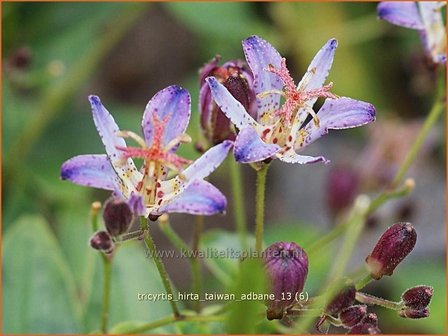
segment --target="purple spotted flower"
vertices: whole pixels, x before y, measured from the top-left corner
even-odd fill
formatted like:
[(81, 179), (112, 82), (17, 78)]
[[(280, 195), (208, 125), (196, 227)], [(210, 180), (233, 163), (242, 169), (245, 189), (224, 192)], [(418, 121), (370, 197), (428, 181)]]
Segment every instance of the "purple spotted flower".
[[(243, 48), (246, 59), (254, 75), (254, 90), (257, 96), (257, 113), (254, 119), (245, 109), (229, 92), (225, 87), (212, 77), (206, 79), (210, 87), (216, 103), (239, 130), (235, 143), (234, 154), (236, 161), (243, 163), (250, 163), (262, 161), (268, 158), (278, 158), (284, 162), (305, 164), (319, 162), (328, 162), (323, 156), (314, 157), (297, 154), (307, 146), (325, 134), (331, 129), (341, 129), (357, 127), (375, 121), (375, 109), (371, 104), (344, 97), (339, 97), (330, 92), (332, 84), (323, 85), (331, 67), (337, 43), (335, 39), (329, 40), (317, 54), (311, 63), (305, 75), (296, 87), (286, 67), (286, 61), (270, 44), (257, 36), (252, 36), (243, 41)], [(317, 113), (313, 111), (313, 105), (319, 97), (326, 98), (325, 102)], [(308, 114), (314, 118), (307, 123)], [(280, 101), (283, 96), (285, 102), (280, 106)]]
[[(226, 198), (217, 188), (203, 179), (216, 169), (225, 158), (232, 145), (232, 141), (225, 141), (204, 153), (200, 158), (184, 169), (191, 162), (175, 154), (180, 143), (192, 140), (185, 133), (191, 113), (191, 100), (188, 91), (177, 86), (170, 86), (158, 92), (148, 103), (143, 116), (142, 127), (144, 138), (130, 131), (120, 131), (112, 116), (102, 104), (97, 96), (89, 96), (92, 108), (93, 118), (106, 150), (107, 155), (79, 155), (65, 162), (61, 168), (61, 178), (77, 184), (113, 191), (116, 196), (126, 199), (137, 214), (153, 217), (169, 212), (180, 212), (194, 214), (210, 215), (223, 212), (226, 207)], [(132, 138), (140, 147), (127, 147), (124, 138)], [(132, 158), (143, 159), (142, 169), (137, 170)], [(170, 170), (177, 175), (167, 180), (167, 175)]]
[(418, 30), (426, 52), (434, 63), (446, 64), (446, 33), (441, 11), (441, 8), (447, 3), (443, 1), (422, 1), (418, 2), (406, 1), (388, 1), (382, 2), (378, 5), (378, 14), (379, 18), (387, 21), (393, 24), (411, 29)]

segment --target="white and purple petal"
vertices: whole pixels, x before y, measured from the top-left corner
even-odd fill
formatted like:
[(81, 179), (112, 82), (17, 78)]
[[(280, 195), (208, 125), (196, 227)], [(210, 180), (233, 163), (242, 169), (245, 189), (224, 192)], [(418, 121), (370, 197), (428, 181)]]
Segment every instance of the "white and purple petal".
[[(182, 172), (183, 177), (177, 176), (169, 180), (161, 181), (160, 184), (159, 190), (163, 196), (163, 202), (174, 197), (186, 189), (191, 182), (195, 180), (200, 180), (206, 177), (214, 171), (222, 162), (226, 157), (234, 142), (226, 140), (221, 143), (209, 149), (188, 167)], [(157, 199), (157, 203), (161, 200)]]
[(257, 133), (254, 128), (249, 127), (240, 131), (236, 139), (234, 149), (234, 156), (236, 161), (240, 163), (250, 163), (262, 161), (272, 156), (280, 150), (279, 146), (275, 144), (265, 144)]
[(161, 206), (152, 211), (152, 214), (159, 215), (172, 212), (181, 213), (185, 213), (197, 215), (212, 215), (222, 213), (224, 213), (227, 205), (226, 197), (215, 187), (210, 183), (203, 180), (194, 180), (189, 184), (187, 188), (180, 193), (174, 198), (166, 202), (161, 204)]
[(425, 29), (419, 13), (416, 2), (408, 1), (386, 1), (379, 4), (377, 9), (378, 11), (378, 17), (391, 23), (400, 26), (418, 30)]
[[(164, 124), (164, 132), (162, 138), (162, 145), (165, 146), (172, 140), (185, 133), (190, 118), (191, 110), (191, 97), (187, 90), (175, 85), (166, 88), (156, 93), (146, 106), (142, 121), (142, 128), (147, 146), (151, 147), (153, 141), (154, 131), (154, 118)], [(177, 149), (177, 145), (173, 150)]]
[[(256, 94), (261, 94), (273, 90), (282, 90), (283, 86), (282, 80), (276, 75), (270, 72), (266, 71), (267, 67), (271, 65), (280, 70), (282, 57), (278, 52), (271, 44), (257, 36), (254, 35), (244, 40), (242, 44), (246, 59), (254, 75), (254, 80), (253, 87)], [(260, 96), (257, 97), (257, 120), (262, 117), (265, 113), (271, 113), (279, 108), (280, 100), (280, 95), (271, 93)]]
[(108, 158), (107, 155), (101, 154), (103, 155), (81, 155), (73, 157), (62, 164), (60, 175), (62, 180), (68, 180), (79, 185), (97, 188), (107, 190), (116, 191), (120, 189), (119, 184), (120, 186), (119, 180), (115, 171), (112, 167)]
[(289, 152), (281, 154), (279, 153), (276, 155), (278, 159), (286, 163), (299, 164), (311, 164), (315, 163), (322, 162), (326, 164), (330, 162), (330, 161), (326, 159), (322, 156), (315, 157), (311, 156), (300, 155), (292, 151), (289, 151)]
[(231, 121), (238, 129), (242, 129), (248, 127), (256, 127), (257, 123), (248, 113), (239, 101), (235, 99), (225, 87), (217, 81), (217, 79), (213, 77), (209, 77), (205, 79), (209, 86), (215, 101), (222, 111)]
[(117, 174), (129, 189), (135, 186), (141, 178), (141, 174), (138, 172), (132, 159), (122, 160), (122, 153), (118, 148), (125, 148), (126, 144), (123, 138), (118, 136), (117, 133), (119, 129), (113, 117), (102, 104), (99, 97), (90, 94), (89, 99), (91, 105), (94, 122), (104, 145), (110, 161)]
[(305, 137), (299, 146), (295, 148), (297, 150), (308, 145), (327, 133), (331, 129), (344, 129), (358, 127), (374, 121), (376, 113), (374, 106), (372, 104), (345, 97), (343, 97), (336, 99), (327, 99), (317, 114), (319, 121), (319, 127), (311, 120), (304, 128)]
[[(320, 49), (313, 59), (308, 68), (307, 71), (298, 85), (297, 89), (301, 91), (307, 91), (320, 88), (324, 85), (326, 79), (333, 64), (334, 56), (337, 46), (337, 40), (333, 38), (327, 41), (325, 45)], [(317, 99), (318, 98), (314, 98), (312, 103), (308, 104), (312, 106)]]
[(426, 51), (432, 58), (435, 63), (446, 63), (446, 32), (440, 7), (441, 7), (441, 2), (426, 1), (428, 2), (419, 2), (419, 6), (422, 20), (425, 31), (421, 33), (422, 38)]
[(146, 211), (143, 198), (141, 195), (135, 192), (131, 192), (131, 194), (128, 200), (128, 204), (132, 212), (135, 216), (141, 216), (145, 215)]

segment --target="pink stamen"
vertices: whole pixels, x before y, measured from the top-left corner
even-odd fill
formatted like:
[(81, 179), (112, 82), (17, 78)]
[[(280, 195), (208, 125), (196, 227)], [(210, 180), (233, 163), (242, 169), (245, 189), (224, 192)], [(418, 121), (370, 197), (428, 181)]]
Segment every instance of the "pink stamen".
[(332, 87), (332, 83), (323, 86), (323, 87), (306, 91), (299, 91), (296, 87), (294, 81), (289, 72), (286, 66), (286, 59), (282, 57), (280, 69), (276, 68), (270, 64), (266, 70), (277, 75), (284, 83), (284, 90), (285, 102), (278, 110), (274, 112), (274, 116), (279, 117), (283, 116), (289, 126), (294, 113), (308, 100), (320, 97), (337, 99), (337, 96), (330, 92)]

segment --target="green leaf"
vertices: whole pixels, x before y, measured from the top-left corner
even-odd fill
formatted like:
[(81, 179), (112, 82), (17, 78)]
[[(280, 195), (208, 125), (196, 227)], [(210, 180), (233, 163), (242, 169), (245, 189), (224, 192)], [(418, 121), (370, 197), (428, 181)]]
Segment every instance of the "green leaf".
[[(115, 325), (109, 330), (109, 334), (121, 334), (126, 333), (130, 330), (140, 327), (146, 324), (147, 324), (147, 322), (139, 321), (124, 321), (126, 322), (122, 322)], [(167, 328), (165, 327), (161, 327), (154, 329), (150, 330), (151, 335), (152, 334), (167, 334), (169, 333)]]
[[(155, 321), (172, 314), (169, 302), (165, 300), (153, 301), (138, 300), (138, 294), (163, 294), (165, 291), (158, 272), (152, 260), (146, 257), (144, 248), (142, 242), (128, 242), (119, 247), (112, 263), (111, 297), (109, 325), (112, 326), (129, 320), (134, 321), (145, 321), (145, 323)], [(93, 282), (92, 295), (90, 300), (86, 317), (86, 323), (88, 330), (98, 329), (99, 325), (102, 303), (102, 277), (103, 265), (98, 262), (95, 276)], [(167, 333), (172, 333), (172, 326), (167, 326), (160, 332)]]
[(3, 309), (3, 333), (75, 333), (79, 331), (79, 319), (80, 307), (76, 305), (74, 280), (55, 238), (44, 219), (39, 216), (24, 216), (14, 223), (4, 236), (3, 245), (3, 281), (2, 285), (3, 295), (2, 301)]
[(247, 296), (253, 294), (257, 295), (266, 293), (266, 281), (264, 268), (261, 259), (248, 258), (241, 263), (240, 271), (236, 278), (231, 290), (235, 295), (235, 300), (229, 302), (230, 308), (226, 325), (228, 334), (248, 334), (254, 332), (257, 322), (261, 320), (260, 317), (264, 310), (264, 304), (256, 300), (250, 298)]
[[(229, 286), (238, 273), (238, 266), (241, 255), (241, 250), (240, 241), (238, 238), (237, 234), (221, 230), (209, 230), (202, 236), (201, 243), (201, 249), (207, 256), (204, 261), (209, 269), (225, 286)], [(253, 245), (253, 238), (248, 243)]]

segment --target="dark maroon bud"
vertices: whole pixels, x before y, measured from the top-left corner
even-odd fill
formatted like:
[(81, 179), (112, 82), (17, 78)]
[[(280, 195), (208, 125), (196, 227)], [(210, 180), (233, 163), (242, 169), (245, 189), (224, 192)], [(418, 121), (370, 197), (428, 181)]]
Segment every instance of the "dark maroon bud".
[(216, 104), (213, 98), (209, 87), (205, 80), (206, 77), (212, 76), (225, 86), (235, 99), (239, 101), (246, 110), (254, 117), (256, 113), (256, 108), (255, 104), (256, 100), (255, 93), (253, 89), (253, 75), (246, 63), (240, 60), (229, 61), (221, 66), (218, 65), (219, 61), (218, 55), (208, 63), (200, 70), (199, 77), (200, 82), (199, 105), (201, 127), (204, 135), (208, 142), (214, 145), (228, 139), (235, 140), (235, 131), (233, 125)]
[(417, 286), (409, 289), (404, 292), (401, 297), (402, 301), (406, 307), (417, 310), (421, 310), (427, 307), (431, 300), (433, 293), (433, 287), (429, 286), (421, 285), (422, 286)]
[(353, 283), (349, 280), (341, 280), (342, 284), (341, 285), (342, 289), (339, 290), (338, 294), (334, 296), (330, 303), (326, 307), (326, 315), (332, 315), (340, 312), (344, 309), (352, 305), (355, 301), (356, 289)]
[(276, 299), (266, 303), (267, 307), (267, 317), (269, 320), (276, 319), (282, 319), (286, 310), (294, 304), (304, 287), (308, 271), (308, 258), (306, 252), (298, 245), (293, 242), (289, 243), (285, 242), (278, 242), (271, 245), (264, 251), (263, 256), (268, 278), (269, 289)]
[(378, 324), (378, 318), (376, 314), (374, 313), (369, 313), (363, 318), (362, 323), (365, 324), (369, 324), (377, 326)]
[(409, 308), (405, 307), (407, 308), (402, 309), (398, 312), (399, 316), (403, 317), (404, 318), (416, 319), (425, 318), (429, 317), (430, 313), (429, 308), (419, 309), (415, 309)]
[(365, 305), (353, 305), (342, 310), (339, 314), (339, 318), (345, 327), (349, 328), (354, 326), (363, 320), (367, 313), (367, 306)]
[(102, 251), (107, 254), (108, 254), (112, 253), (114, 245), (111, 236), (105, 231), (97, 231), (90, 239), (90, 246), (94, 249)]
[(157, 219), (162, 215), (158, 215), (150, 214), (148, 217), (149, 220), (154, 222), (155, 221), (159, 220)]
[(347, 333), (348, 334), (381, 334), (381, 332), (378, 326), (372, 324), (366, 323), (367, 324), (361, 323), (357, 325), (356, 325), (350, 329)]
[(358, 191), (359, 179), (358, 174), (349, 167), (333, 167), (330, 171), (327, 181), (326, 201), (329, 212), (332, 217), (338, 216), (348, 209), (352, 204)]
[(371, 254), (365, 259), (372, 278), (379, 280), (385, 275), (391, 275), (399, 263), (411, 252), (415, 245), (417, 237), (417, 233), (411, 223), (396, 223), (386, 230), (379, 239)]
[(106, 229), (111, 236), (118, 236), (128, 231), (132, 221), (133, 215), (131, 210), (127, 202), (123, 200), (116, 198), (110, 198), (106, 203), (104, 207), (103, 216), (104, 221)]

